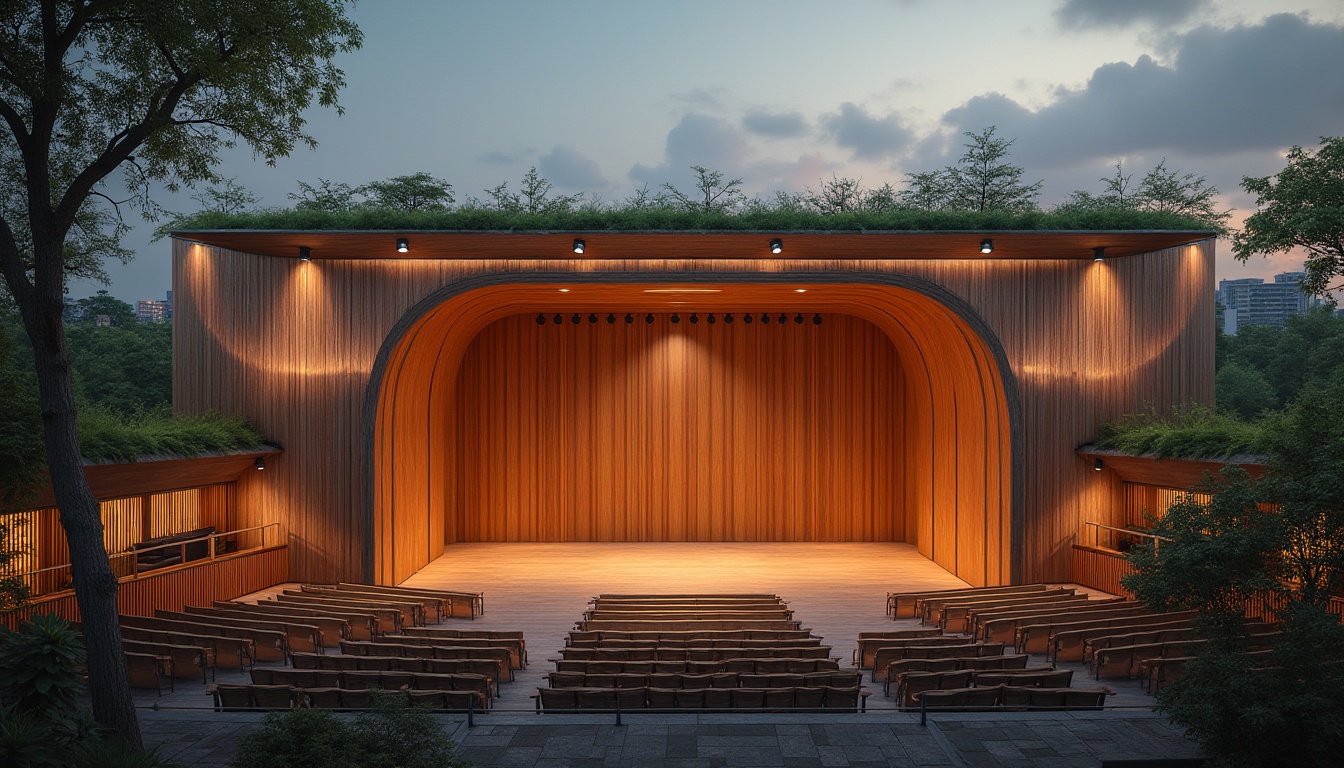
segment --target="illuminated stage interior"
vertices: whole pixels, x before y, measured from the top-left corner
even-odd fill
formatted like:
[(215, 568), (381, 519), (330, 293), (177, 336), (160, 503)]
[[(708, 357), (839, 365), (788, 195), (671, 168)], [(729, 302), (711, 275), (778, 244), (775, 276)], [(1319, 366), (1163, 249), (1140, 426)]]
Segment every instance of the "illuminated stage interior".
[[(884, 608), (887, 591), (957, 588), (966, 584), (918, 553), (914, 545), (892, 543), (492, 543), (455, 545), (402, 584), (406, 586), (485, 591), (485, 615), (470, 626), (524, 630), (531, 662), (514, 684), (504, 686), (499, 708), (530, 708), (532, 689), (545, 685), (545, 674), (555, 667), (546, 661), (563, 646), (563, 638), (586, 607), (589, 598), (601, 592), (774, 592), (785, 598), (806, 627), (825, 638), (846, 666), (859, 631), (893, 628)], [(886, 707), (878, 694), (870, 700), (870, 706)]]

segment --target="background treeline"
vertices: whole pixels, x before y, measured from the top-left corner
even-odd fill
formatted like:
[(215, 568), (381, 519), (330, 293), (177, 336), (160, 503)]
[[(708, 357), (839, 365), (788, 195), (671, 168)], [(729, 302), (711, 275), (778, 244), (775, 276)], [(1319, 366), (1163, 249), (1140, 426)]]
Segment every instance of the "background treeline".
[(1283, 327), (1261, 326), (1242, 326), (1234, 337), (1218, 332), (1216, 358), (1217, 373), (1216, 384), (1217, 408), (1223, 412), (1250, 421), (1264, 412), (1285, 408), (1308, 386), (1323, 386), (1344, 380), (1344, 317), (1337, 316), (1330, 307), (1321, 307), (1301, 315), (1290, 317)]

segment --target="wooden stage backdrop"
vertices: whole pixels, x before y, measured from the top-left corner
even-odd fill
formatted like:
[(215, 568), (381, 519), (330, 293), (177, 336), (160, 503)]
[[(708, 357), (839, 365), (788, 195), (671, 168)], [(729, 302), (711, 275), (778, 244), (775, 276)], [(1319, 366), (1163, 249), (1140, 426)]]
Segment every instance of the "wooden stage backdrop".
[[(851, 420), (842, 451), (873, 450), (874, 462), (845, 468), (859, 477), (837, 478), (816, 464), (796, 475), (808, 455), (782, 445), (756, 487), (740, 484), (736, 468), (713, 461), (730, 443), (708, 425), (686, 423), (674, 453), (709, 452), (705, 463), (666, 469), (695, 503), (678, 507), (673, 495), (639, 511), (635, 529), (655, 536), (732, 537), (750, 530), (750, 517), (700, 518), (699, 493), (729, 500), (789, 475), (798, 484), (776, 489), (768, 530), (806, 538), (887, 536), (915, 543), (925, 555), (972, 583), (1070, 578), (1072, 544), (1084, 520), (1124, 523), (1122, 483), (1075, 454), (1105, 420), (1146, 407), (1213, 401), (1213, 241), (1112, 258), (921, 258), (669, 259), (417, 258), (294, 258), (246, 253), (183, 239), (196, 233), (174, 239), (174, 403), (184, 413), (212, 409), (246, 416), (287, 450), (261, 473), (246, 473), (239, 482), (239, 526), (279, 521), (288, 529), (292, 577), (302, 579), (369, 578), (397, 582), (438, 554), (449, 539), (604, 535), (602, 506), (579, 512), (584, 495), (615, 481), (622, 468), (587, 454), (575, 463), (547, 464), (569, 439), (570, 458), (583, 452), (580, 435), (562, 433), (562, 425), (599, 419), (691, 416), (674, 396), (640, 410), (632, 392), (614, 411), (594, 414), (593, 366), (616, 364), (625, 347), (601, 347), (604, 331), (526, 327), (536, 310), (582, 311), (622, 309), (625, 298), (528, 285), (529, 274), (565, 275), (572, 285), (602, 288), (604, 272), (636, 275), (650, 285), (712, 273), (805, 279), (810, 293), (769, 299), (762, 288), (748, 302), (757, 310), (828, 313), (810, 341), (756, 338), (754, 351), (739, 350), (738, 375), (748, 376), (751, 355), (783, 354), (799, 379), (767, 387), (754, 415), (758, 438), (806, 442), (828, 433), (816, 423), (766, 424), (797, 405), (769, 397), (817, 398), (830, 385), (835, 416)], [(465, 306), (477, 300), (475, 319), (436, 336), (429, 325), (403, 322), (418, 302), (475, 276), (513, 274), (531, 294), (477, 292), (453, 300)], [(509, 452), (510, 426), (493, 419), (514, 391), (524, 399), (505, 413), (551, 415), (558, 404), (567, 409), (522, 458), (542, 465), (517, 489), (498, 471)], [(936, 287), (969, 309), (991, 338), (985, 338), (917, 291), (849, 288), (826, 297), (826, 274), (861, 281), (866, 275), (895, 276)], [(571, 518), (524, 520), (521, 499), (541, 490), (571, 499)], [(394, 330), (439, 353), (403, 359), (398, 344), (375, 377), (379, 353)], [(512, 370), (550, 376), (557, 367), (575, 378), (531, 382), (531, 391), (501, 389)], [(710, 366), (675, 386), (741, 392)], [(921, 421), (916, 438), (855, 437), (854, 431)], [(635, 456), (614, 443), (649, 433), (631, 426), (611, 432), (608, 455)], [(902, 406), (881, 411), (877, 390), (907, 386)], [(877, 496), (892, 491), (891, 517), (879, 522)], [(720, 327), (708, 335), (708, 350), (733, 344)], [(379, 382), (372, 420), (364, 416), (370, 380)], [(850, 511), (822, 523), (821, 506), (835, 503)], [(575, 338), (554, 348), (540, 342), (566, 332)], [(373, 473), (374, 501), (364, 499), (365, 472)], [(589, 356), (585, 372), (566, 359), (581, 352)], [(910, 387), (910, 370), (918, 368), (920, 388)], [(683, 330), (656, 338), (689, 340)], [(879, 452), (894, 457), (882, 474)], [(626, 501), (646, 491), (626, 486)]]

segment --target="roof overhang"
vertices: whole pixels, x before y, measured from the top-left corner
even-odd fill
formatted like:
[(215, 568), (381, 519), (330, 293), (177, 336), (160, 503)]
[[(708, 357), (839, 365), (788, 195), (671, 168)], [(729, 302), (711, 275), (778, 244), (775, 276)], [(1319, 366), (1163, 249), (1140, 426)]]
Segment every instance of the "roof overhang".
[(1091, 461), (1101, 459), (1104, 468), (1112, 470), (1125, 482), (1182, 490), (1189, 489), (1197, 484), (1208, 474), (1216, 474), (1225, 466), (1238, 466), (1256, 478), (1265, 474), (1266, 469), (1259, 456), (1235, 456), (1225, 459), (1201, 459), (1161, 458), (1151, 455), (1135, 455), (1107, 449), (1101, 449), (1089, 444), (1077, 449), (1077, 454)]
[[(1122, 230), (1051, 231), (902, 231), (898, 232), (808, 231), (715, 231), (639, 232), (617, 231), (516, 232), (474, 231), (186, 230), (172, 232), (173, 238), (252, 254), (299, 259), (299, 248), (307, 248), (312, 259), (494, 259), (545, 260), (680, 259), (814, 260), (818, 259), (1019, 260), (1084, 260), (1094, 258), (1094, 249), (1103, 248), (1107, 259), (1179, 247), (1217, 237), (1213, 231), (1144, 231)], [(407, 253), (395, 251), (398, 237), (411, 241)], [(782, 252), (774, 255), (769, 248), (774, 238), (783, 240)], [(983, 239), (993, 240), (993, 251), (986, 255), (979, 249)], [(584, 240), (583, 255), (574, 253), (574, 239)]]

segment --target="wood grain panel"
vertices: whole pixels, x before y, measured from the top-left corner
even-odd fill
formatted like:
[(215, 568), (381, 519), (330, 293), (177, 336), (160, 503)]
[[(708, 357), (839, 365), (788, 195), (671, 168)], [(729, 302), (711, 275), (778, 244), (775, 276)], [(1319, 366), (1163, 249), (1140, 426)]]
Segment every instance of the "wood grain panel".
[[(1085, 521), (1124, 522), (1121, 481), (1096, 472), (1073, 449), (1094, 439), (1100, 423), (1150, 405), (1162, 409), (1184, 402), (1213, 402), (1213, 241), (1094, 262), (1060, 257), (1048, 242), (1025, 259), (903, 258), (898, 240), (886, 243), (887, 257), (859, 258), (840, 240), (823, 241), (809, 258), (778, 260), (731, 257), (647, 258), (640, 235), (629, 235), (634, 246), (607, 246), (603, 259), (539, 258), (550, 252), (515, 248), (503, 237), (479, 258), (409, 259), (377, 258), (300, 262), (174, 240), (174, 403), (187, 414), (211, 409), (248, 416), (287, 451), (269, 463), (266, 473), (244, 473), (238, 484), (240, 525), (280, 521), (290, 533), (293, 574), (305, 579), (357, 578), (374, 564), (392, 561), (392, 520), (372, 514), (374, 506), (390, 501), (390, 488), (375, 483), (372, 503), (363, 498), (364, 477), (385, 476), (397, 462), (388, 452), (365, 455), (363, 433), (392, 414), (387, 403), (375, 403), (367, 421), (362, 411), (382, 344), (408, 313), (438, 292), (484, 276), (531, 281), (537, 289), (533, 296), (502, 299), (486, 313), (463, 306), (436, 333), (470, 337), (499, 317), (537, 310), (632, 308), (649, 305), (630, 277), (664, 286), (692, 284), (701, 276), (729, 274), (760, 281), (776, 293), (750, 298), (753, 310), (822, 311), (860, 316), (887, 333), (904, 364), (918, 348), (905, 327), (910, 308), (872, 309), (867, 297), (825, 299), (825, 286), (838, 280), (907, 279), (935, 287), (971, 308), (1003, 349), (1020, 401), (1018, 443), (987, 458), (985, 471), (1000, 482), (1001, 513), (986, 513), (1000, 546), (984, 542), (1003, 559), (990, 583), (1010, 579), (1009, 555), (1021, 564), (1020, 580), (1068, 580), (1071, 569), (1071, 543)], [(932, 483), (908, 483), (896, 492), (905, 498), (907, 538), (930, 555), (936, 489)], [(907, 415), (905, 437), (914, 449), (931, 450), (922, 440), (935, 408), (931, 400)], [(905, 364), (911, 404), (930, 398), (930, 377), (916, 378)], [(732, 478), (734, 498), (757, 493), (749, 478)], [(1009, 415), (1001, 405), (996, 428), (1005, 441)], [(608, 296), (601, 305), (580, 289), (599, 286)], [(684, 234), (679, 248), (692, 255), (698, 235)], [(732, 295), (718, 295), (718, 312), (734, 305)], [(398, 364), (395, 350), (380, 365), (390, 373)], [(1018, 513), (1009, 516), (1007, 498), (1019, 494)], [(361, 547), (372, 539), (376, 555), (366, 561)], [(730, 408), (718, 417), (738, 430)], [(920, 469), (931, 476), (939, 470), (932, 459)], [(640, 418), (664, 418), (653, 405)], [(425, 542), (433, 516), (424, 516)], [(816, 289), (794, 296), (793, 287)]]
[[(123, 579), (118, 587), (118, 607), (121, 614), (152, 616), (155, 609), (177, 610), (186, 605), (210, 605), (213, 600), (226, 600), (263, 589), (289, 580), (288, 559), (285, 545), (281, 545), (222, 558), (198, 565), (187, 565), (160, 573), (132, 579)], [(34, 601), (21, 608), (0, 616), (11, 630), (24, 620), (39, 613), (50, 613), (75, 621), (79, 620), (78, 606), (72, 590)]]
[[(659, 314), (654, 323), (571, 323), (537, 325), (533, 315), (516, 315), (494, 322), (472, 340), (461, 362), (453, 407), (456, 446), (432, 472), (455, 477), (456, 499), (447, 507), (449, 543), (464, 541), (900, 541), (905, 536), (901, 499), (892, 492), (902, 486), (901, 425), (903, 379), (894, 347), (880, 330), (859, 318), (828, 314), (822, 323), (717, 323)], [(733, 494), (739, 481), (755, 485), (752, 494)]]
[(1080, 545), (1073, 545), (1072, 550), (1073, 581), (1083, 586), (1112, 594), (1132, 597), (1131, 593), (1120, 583), (1123, 577), (1133, 573), (1133, 568), (1121, 553)]

